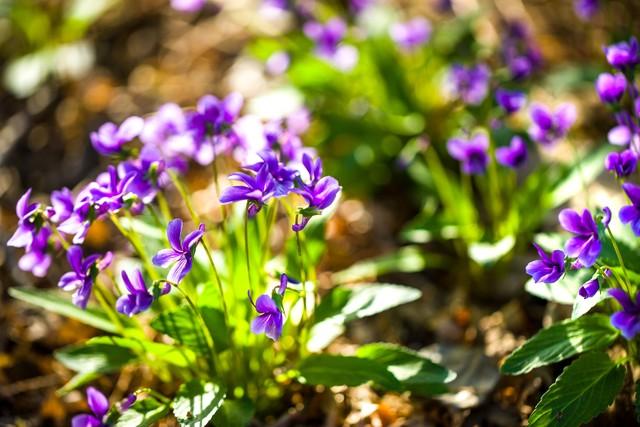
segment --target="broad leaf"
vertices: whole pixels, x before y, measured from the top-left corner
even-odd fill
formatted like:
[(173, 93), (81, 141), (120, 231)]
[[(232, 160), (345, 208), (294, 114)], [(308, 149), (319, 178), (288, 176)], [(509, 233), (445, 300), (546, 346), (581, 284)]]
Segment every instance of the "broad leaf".
[(187, 348), (179, 346), (153, 342), (145, 340), (132, 338), (112, 337), (104, 337), (93, 338), (87, 341), (85, 345), (103, 345), (118, 348), (122, 351), (130, 350), (147, 359), (151, 362), (158, 360), (178, 367), (185, 368), (194, 364), (196, 360), (194, 352)]
[(572, 427), (582, 425), (601, 413), (611, 404), (623, 385), (625, 373), (625, 366), (614, 363), (606, 353), (594, 352), (584, 354), (565, 369), (544, 395), (529, 418), (529, 427), (536, 427), (551, 426), (558, 427)]
[(307, 346), (310, 351), (320, 351), (344, 331), (344, 324), (352, 320), (371, 316), (399, 305), (420, 299), (421, 293), (418, 289), (398, 285), (377, 283), (369, 284), (362, 284), (348, 288), (342, 287), (336, 287), (322, 300), (317, 309), (315, 315), (316, 324), (313, 325)]
[(136, 354), (129, 349), (107, 342), (94, 342), (88, 341), (84, 344), (71, 346), (55, 352), (55, 357), (65, 366), (77, 372), (86, 374), (93, 373), (108, 373), (117, 371), (123, 366), (138, 359)]
[(455, 380), (456, 374), (446, 368), (407, 348), (387, 343), (375, 343), (360, 347), (356, 353), (358, 357), (365, 358), (385, 366), (400, 382), (403, 389), (413, 391), (418, 394), (427, 395), (437, 394), (440, 390), (447, 389), (441, 386)]
[(170, 405), (167, 403), (161, 403), (152, 397), (148, 397), (138, 401), (120, 416), (115, 423), (115, 427), (148, 427), (153, 426), (167, 415), (170, 410)]
[(255, 409), (253, 403), (247, 399), (240, 400), (225, 400), (212, 419), (214, 427), (246, 427), (251, 422)]
[(61, 293), (56, 291), (47, 291), (35, 289), (15, 288), (10, 288), (8, 291), (11, 296), (15, 298), (64, 316), (76, 319), (88, 325), (110, 333), (117, 333), (117, 329), (111, 322), (108, 317), (102, 310), (90, 307), (84, 310), (74, 305), (71, 301), (70, 295)]
[(302, 360), (298, 367), (299, 377), (301, 382), (314, 385), (323, 385), (328, 387), (340, 385), (353, 386), (357, 386), (371, 381), (384, 388), (390, 390), (399, 390), (401, 387), (399, 381), (382, 365), (374, 361), (358, 357), (323, 354), (314, 354)]
[(477, 263), (483, 266), (489, 266), (493, 265), (512, 250), (516, 242), (515, 236), (509, 235), (499, 241), (491, 243), (487, 242), (474, 242), (469, 245), (468, 252), (469, 257)]
[(573, 306), (571, 319), (576, 319), (586, 314), (593, 308), (599, 304), (602, 301), (608, 297), (608, 293), (602, 290), (598, 290), (595, 295), (589, 298), (584, 298), (580, 295), (576, 296)]
[(558, 323), (540, 331), (512, 353), (506, 360), (501, 368), (501, 372), (505, 374), (517, 375), (526, 373), (538, 367), (558, 362), (587, 351), (605, 348), (613, 342), (618, 337), (618, 331), (610, 325), (609, 318), (604, 315), (597, 314), (586, 316), (573, 320), (568, 320)]
[(180, 387), (172, 404), (174, 414), (180, 425), (184, 427), (203, 427), (207, 425), (221, 406), (225, 397), (225, 393), (219, 385), (211, 382), (207, 382), (194, 380), (184, 384)]

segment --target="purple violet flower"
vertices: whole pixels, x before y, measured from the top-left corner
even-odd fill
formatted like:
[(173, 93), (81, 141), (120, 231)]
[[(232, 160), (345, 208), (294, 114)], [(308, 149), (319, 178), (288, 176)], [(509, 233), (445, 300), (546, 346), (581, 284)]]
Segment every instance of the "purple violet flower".
[(307, 207), (299, 209), (299, 213), (302, 215), (302, 221), (292, 226), (293, 231), (298, 232), (304, 229), (311, 217), (320, 214), (322, 210), (327, 208), (333, 203), (341, 189), (341, 187), (336, 179), (330, 176), (322, 176), (323, 171), (322, 162), (319, 158), (314, 161), (309, 155), (305, 154), (302, 161), (305, 168), (309, 176), (309, 183), (304, 183), (300, 178), (298, 187), (292, 190), (303, 197), (307, 203)]
[(148, 290), (141, 271), (137, 269), (134, 274), (132, 281), (124, 270), (121, 273), (122, 280), (129, 294), (124, 294), (117, 299), (116, 306), (117, 311), (130, 317), (146, 310), (150, 307), (154, 299), (152, 294)]
[(220, 204), (226, 204), (245, 200), (249, 203), (248, 212), (249, 217), (254, 217), (269, 200), (276, 195), (276, 184), (269, 171), (268, 167), (265, 163), (254, 176), (240, 172), (229, 175), (228, 179), (240, 181), (243, 185), (233, 186), (227, 187), (222, 193), (220, 199)]
[(609, 171), (614, 172), (617, 177), (620, 178), (628, 177), (636, 171), (638, 159), (636, 154), (632, 150), (628, 149), (619, 153), (617, 152), (613, 152), (608, 154), (605, 160), (605, 168)]
[(297, 171), (287, 168), (284, 164), (279, 161), (277, 155), (270, 149), (259, 154), (262, 160), (262, 161), (252, 165), (245, 166), (245, 168), (253, 171), (259, 173), (262, 168), (266, 168), (273, 179), (275, 187), (274, 197), (278, 198), (288, 195), (294, 187), (294, 181), (298, 174)]
[(430, 22), (424, 18), (420, 17), (417, 17), (403, 23), (397, 23), (392, 26), (390, 30), (390, 35), (394, 42), (401, 48), (407, 51), (412, 51), (428, 42), (432, 32), (432, 28)]
[(574, 0), (574, 9), (576, 14), (584, 21), (588, 21), (598, 12), (599, 8), (599, 0)]
[(528, 153), (526, 144), (522, 138), (516, 135), (512, 138), (509, 146), (497, 148), (495, 153), (497, 162), (503, 166), (515, 169), (522, 165), (526, 161)]
[(45, 277), (51, 264), (52, 258), (47, 252), (49, 238), (53, 232), (48, 227), (42, 227), (39, 231), (35, 233), (34, 237), (31, 243), (27, 246), (25, 254), (21, 257), (18, 263), (19, 268), (24, 271), (29, 271), (36, 277)]
[(99, 175), (96, 181), (90, 184), (87, 188), (92, 200), (97, 215), (101, 215), (108, 212), (114, 212), (122, 208), (125, 202), (124, 197), (128, 192), (128, 188), (131, 183), (136, 177), (136, 173), (131, 173), (121, 179), (118, 178), (117, 169), (113, 166), (109, 164), (108, 173)]
[(93, 414), (83, 414), (77, 415), (72, 418), (71, 427), (109, 427), (105, 422), (108, 411), (110, 406), (107, 397), (98, 390), (93, 387), (88, 387), (86, 391), (88, 406), (92, 413)]
[(581, 297), (585, 299), (592, 297), (597, 293), (600, 288), (598, 278), (593, 278), (585, 283), (580, 287), (578, 292)]
[(504, 61), (508, 67), (512, 78), (518, 80), (528, 77), (537, 69), (542, 65), (542, 57), (540, 52), (524, 23), (519, 21), (513, 21), (508, 23), (502, 43), (502, 54)]
[(632, 340), (640, 331), (640, 293), (636, 294), (635, 302), (631, 300), (630, 296), (623, 289), (615, 288), (608, 291), (609, 295), (616, 299), (623, 309), (614, 313), (610, 319), (612, 326), (618, 329), (627, 340)]
[(268, 295), (262, 295), (254, 302), (249, 291), (249, 300), (259, 314), (252, 322), (251, 327), (251, 331), (255, 334), (259, 334), (264, 333), (266, 336), (274, 341), (278, 340), (282, 332), (284, 317), (282, 312), (274, 300)]
[(110, 122), (103, 124), (97, 131), (90, 134), (90, 138), (93, 146), (97, 152), (103, 155), (113, 155), (119, 153), (124, 145), (139, 136), (144, 126), (144, 120), (136, 116), (132, 116), (127, 119), (119, 126)]
[(501, 88), (498, 88), (495, 93), (495, 97), (496, 101), (500, 107), (504, 110), (506, 114), (511, 114), (516, 112), (524, 106), (526, 102), (526, 96), (523, 92), (517, 91), (513, 91)]
[(112, 252), (107, 252), (102, 256), (95, 254), (84, 258), (81, 246), (71, 246), (67, 252), (67, 259), (73, 271), (63, 274), (59, 281), (58, 286), (66, 291), (75, 291), (72, 299), (74, 304), (83, 309), (85, 309), (92, 291), (93, 285), (97, 275), (111, 264), (112, 256)]
[(200, 11), (206, 4), (206, 0), (171, 0), (171, 7), (176, 10), (182, 12), (188, 13), (192, 13)]
[(452, 157), (462, 163), (462, 172), (469, 175), (474, 175), (483, 174), (486, 170), (489, 160), (488, 150), (489, 146), (489, 142), (487, 136), (483, 133), (477, 133), (468, 140), (457, 138), (450, 139), (447, 143), (447, 150)]
[(303, 29), (306, 36), (316, 43), (315, 52), (317, 56), (330, 62), (337, 68), (343, 71), (348, 71), (356, 64), (358, 57), (358, 52), (353, 46), (344, 44), (342, 42), (347, 30), (346, 22), (339, 18), (333, 18), (324, 24), (314, 21), (305, 23)]
[(631, 69), (640, 63), (640, 49), (636, 37), (632, 37), (628, 42), (624, 41), (603, 48), (608, 63), (616, 69), (623, 70)]
[(534, 104), (531, 108), (530, 112), (532, 123), (529, 129), (529, 135), (535, 141), (545, 146), (550, 146), (567, 135), (568, 131), (575, 122), (577, 113), (574, 105), (569, 103), (564, 103), (557, 107), (555, 111), (551, 112), (547, 107), (539, 104)]
[(622, 183), (622, 188), (631, 202), (631, 205), (622, 207), (619, 212), (619, 219), (624, 224), (630, 224), (632, 230), (636, 236), (640, 236), (640, 187), (630, 182)]
[(198, 229), (190, 233), (181, 241), (183, 222), (180, 218), (171, 220), (167, 227), (167, 237), (171, 248), (161, 250), (153, 257), (152, 261), (154, 265), (165, 268), (171, 265), (173, 265), (167, 276), (168, 281), (176, 284), (180, 283), (192, 267), (193, 257), (193, 253), (196, 245), (200, 242), (203, 237), (205, 230), (204, 224), (200, 224)]
[(51, 213), (48, 218), (54, 223), (61, 223), (68, 219), (73, 213), (74, 204), (73, 195), (69, 189), (65, 187), (58, 191), (53, 191), (51, 195)]
[(454, 64), (451, 68), (448, 77), (448, 81), (452, 94), (456, 97), (462, 100), (465, 104), (472, 105), (478, 105), (486, 98), (489, 87), (489, 82), (491, 75), (488, 67), (481, 63), (474, 66), (465, 67), (459, 64)]
[(606, 103), (614, 104), (620, 101), (625, 92), (627, 83), (624, 75), (620, 73), (613, 74), (603, 73), (598, 76), (595, 84), (596, 90), (601, 100)]
[(16, 205), (16, 213), (19, 221), (17, 229), (7, 243), (8, 246), (17, 247), (25, 247), (31, 244), (37, 229), (36, 222), (40, 203), (30, 203), (31, 189), (28, 189), (18, 201)]
[(549, 256), (538, 244), (534, 243), (533, 244), (537, 251), (540, 259), (529, 262), (525, 268), (526, 273), (532, 277), (536, 283), (555, 283), (561, 278), (565, 271), (565, 253), (561, 250), (554, 250)]
[(598, 236), (598, 227), (593, 217), (588, 209), (584, 209), (582, 215), (571, 209), (563, 209), (560, 213), (558, 217), (560, 224), (566, 230), (576, 235), (568, 240), (565, 246), (565, 251), (568, 256), (572, 258), (577, 258), (583, 267), (592, 267), (601, 251), (601, 243)]

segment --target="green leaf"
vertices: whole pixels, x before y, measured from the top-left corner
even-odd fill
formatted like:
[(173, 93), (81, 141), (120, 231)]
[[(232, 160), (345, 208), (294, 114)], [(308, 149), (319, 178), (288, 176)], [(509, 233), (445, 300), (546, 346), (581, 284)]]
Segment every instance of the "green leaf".
[(529, 372), (538, 367), (558, 362), (587, 351), (604, 348), (611, 344), (618, 337), (618, 331), (610, 325), (609, 318), (604, 315), (597, 314), (586, 316), (573, 320), (568, 320), (558, 323), (540, 331), (512, 353), (506, 360), (500, 369), (503, 374), (517, 375)]
[(75, 375), (62, 387), (55, 392), (60, 396), (63, 396), (78, 388), (83, 386), (99, 378), (102, 374), (95, 372), (88, 372), (84, 373), (79, 373)]
[(402, 304), (414, 301), (420, 298), (421, 292), (417, 289), (399, 285), (375, 283), (362, 284), (347, 288), (343, 287), (336, 287), (323, 299), (317, 308), (315, 318), (316, 322), (313, 326), (307, 346), (310, 351), (318, 351), (324, 348), (334, 339), (344, 331), (344, 325), (351, 320), (367, 317), (381, 312)]
[(575, 299), (575, 301), (573, 305), (571, 319), (576, 319), (586, 314), (593, 308), (599, 304), (602, 301), (608, 297), (608, 293), (602, 290), (598, 290), (595, 295), (589, 298), (584, 298), (578, 295)]
[(151, 396), (144, 399), (137, 401), (116, 420), (115, 427), (147, 427), (156, 425), (156, 423), (167, 415), (170, 409), (170, 405), (167, 403), (161, 403)]
[(240, 400), (225, 400), (212, 419), (214, 427), (246, 427), (252, 420), (255, 409), (253, 403), (247, 399)]
[(129, 349), (107, 342), (91, 342), (91, 340), (83, 344), (79, 345), (70, 346), (55, 352), (55, 357), (65, 366), (77, 372), (86, 374), (91, 373), (108, 373), (117, 371), (123, 366), (138, 359), (136, 354)]
[(314, 354), (302, 360), (298, 366), (299, 380), (304, 383), (315, 385), (323, 385), (328, 387), (340, 385), (353, 386), (361, 385), (371, 381), (384, 388), (390, 390), (397, 390), (401, 389), (399, 381), (382, 365), (374, 361), (358, 357), (323, 354)]
[(407, 246), (388, 254), (358, 262), (346, 269), (332, 274), (332, 280), (337, 283), (348, 283), (366, 279), (374, 279), (383, 274), (394, 272), (417, 272), (423, 270), (427, 265), (427, 258), (424, 251), (417, 246)]
[(225, 397), (225, 393), (221, 387), (216, 383), (194, 380), (184, 384), (180, 387), (172, 404), (173, 408), (173, 412), (180, 425), (184, 427), (202, 427), (206, 426), (221, 406)]
[(509, 235), (497, 242), (474, 242), (469, 245), (468, 254), (471, 259), (482, 266), (489, 266), (493, 265), (512, 250), (516, 242), (515, 236)]
[(558, 427), (570, 427), (582, 425), (601, 413), (611, 404), (623, 385), (625, 373), (625, 367), (612, 362), (606, 353), (594, 352), (584, 354), (565, 369), (555, 382), (542, 397), (540, 401), (529, 418), (529, 427), (536, 427), (551, 426)]
[[(206, 354), (208, 350), (206, 338), (199, 323), (195, 320), (190, 308), (183, 306), (173, 311), (161, 314), (151, 322), (151, 327), (160, 332), (169, 336), (178, 342), (202, 354)], [(224, 322), (224, 316), (221, 311), (210, 307), (200, 307), (201, 312), (209, 330), (213, 337), (215, 344), (216, 351), (219, 352), (223, 351), (229, 347), (229, 342), (228, 335)]]
[(407, 348), (387, 343), (375, 343), (360, 347), (356, 353), (358, 357), (368, 359), (385, 366), (395, 377), (400, 382), (403, 389), (412, 391), (424, 395), (432, 395), (446, 388), (441, 386), (452, 381), (456, 378), (456, 374), (446, 368)]
[(76, 319), (88, 325), (110, 333), (116, 333), (117, 329), (111, 322), (106, 314), (101, 310), (94, 308), (81, 309), (73, 304), (69, 295), (54, 291), (45, 291), (36, 289), (14, 288), (10, 288), (8, 291), (11, 296), (22, 301), (41, 307), (49, 311), (71, 318)]
[(131, 350), (136, 353), (143, 356), (151, 362), (158, 360), (178, 367), (187, 368), (196, 362), (196, 354), (190, 349), (179, 346), (153, 342), (145, 340), (132, 338), (112, 337), (103, 336), (90, 339), (84, 344), (89, 346), (98, 345), (110, 346), (121, 349), (121, 351)]
[(578, 297), (578, 291), (581, 286), (592, 277), (592, 272), (587, 269), (582, 269), (578, 270), (569, 270), (559, 281), (550, 284), (544, 283), (535, 283), (531, 278), (525, 285), (525, 290), (529, 293), (540, 298), (550, 301), (568, 305), (573, 305)]

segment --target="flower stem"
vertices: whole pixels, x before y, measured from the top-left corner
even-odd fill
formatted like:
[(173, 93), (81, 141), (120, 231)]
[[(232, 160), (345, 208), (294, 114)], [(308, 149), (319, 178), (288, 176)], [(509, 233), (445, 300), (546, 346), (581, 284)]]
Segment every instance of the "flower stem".
[[(302, 287), (303, 313), (302, 319), (300, 324), (302, 328), (302, 326), (306, 321), (309, 316), (307, 305), (307, 286), (306, 271), (303, 258), (301, 242), (300, 237), (300, 231), (295, 231), (296, 239), (297, 251), (299, 262), (300, 276)], [(299, 216), (296, 214), (296, 223), (298, 223)]]
[(626, 284), (627, 289), (626, 289), (628, 293), (630, 293), (631, 285), (626, 268), (625, 267), (621, 252), (618, 246), (617, 242), (612, 233), (608, 225), (606, 228), (606, 230), (609, 238), (611, 242), (619, 262), (622, 269)]
[(251, 270), (250, 255), (248, 234), (249, 218), (249, 205), (247, 202), (247, 206), (245, 210), (244, 223), (244, 230), (245, 252), (245, 256), (249, 288), (252, 294), (254, 293), (252, 277)]
[[(122, 224), (119, 219), (114, 213), (110, 213), (110, 218), (113, 224), (118, 230), (132, 245), (140, 257), (148, 273), (152, 280), (156, 280), (160, 278), (144, 249), (141, 242), (140, 242), (136, 233), (132, 233), (128, 230), (126, 230)], [(128, 211), (126, 214), (128, 219), (130, 220), (132, 219)]]

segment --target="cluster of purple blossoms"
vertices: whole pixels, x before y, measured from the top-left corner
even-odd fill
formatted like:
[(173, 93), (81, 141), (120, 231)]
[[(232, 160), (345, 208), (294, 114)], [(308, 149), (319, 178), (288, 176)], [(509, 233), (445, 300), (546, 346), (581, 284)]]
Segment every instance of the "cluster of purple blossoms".
[(486, 97), (488, 93), (491, 74), (487, 65), (481, 63), (473, 66), (466, 66), (459, 64), (454, 64), (451, 68), (448, 75), (447, 85), (453, 96), (459, 99), (466, 104), (471, 105), (479, 105)]
[(529, 32), (528, 28), (521, 21), (514, 21), (506, 24), (506, 28), (505, 35), (502, 41), (502, 57), (510, 72), (511, 76), (514, 80), (519, 80), (527, 77), (534, 73), (542, 65), (542, 57), (540, 52)]
[(426, 18), (417, 17), (405, 22), (400, 22), (393, 25), (390, 29), (390, 36), (395, 43), (402, 49), (406, 51), (412, 51), (425, 44), (426, 44), (431, 36), (432, 30), (430, 22)]
[(334, 18), (323, 24), (316, 21), (310, 21), (305, 24), (303, 29), (306, 36), (315, 43), (315, 52), (318, 57), (326, 60), (342, 71), (349, 71), (355, 66), (358, 60), (358, 51), (354, 46), (342, 43), (347, 31), (347, 25), (341, 18)]

